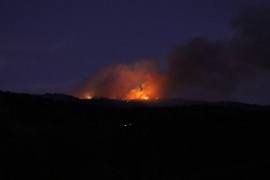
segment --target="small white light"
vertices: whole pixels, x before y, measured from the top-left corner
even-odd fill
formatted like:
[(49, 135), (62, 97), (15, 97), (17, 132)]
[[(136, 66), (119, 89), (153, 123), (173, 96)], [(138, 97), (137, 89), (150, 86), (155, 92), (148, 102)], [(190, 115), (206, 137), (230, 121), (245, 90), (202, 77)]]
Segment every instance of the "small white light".
[(128, 124), (124, 124), (125, 128), (127, 125)]

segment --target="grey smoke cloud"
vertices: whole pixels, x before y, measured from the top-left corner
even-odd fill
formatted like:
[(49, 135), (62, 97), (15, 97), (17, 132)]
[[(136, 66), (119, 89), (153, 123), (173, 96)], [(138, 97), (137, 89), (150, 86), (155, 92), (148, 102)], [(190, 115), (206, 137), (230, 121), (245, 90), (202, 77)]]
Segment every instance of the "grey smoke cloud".
[[(248, 86), (253, 87), (257, 83), (258, 89), (261, 88), (257, 81), (263, 81), (264, 78), (269, 78), (268, 74), (270, 69), (270, 8), (263, 8), (254, 7), (241, 11), (238, 16), (232, 22), (232, 27), (235, 28), (235, 34), (231, 40), (225, 41), (219, 41), (213, 42), (206, 38), (194, 38), (185, 44), (174, 47), (167, 57), (168, 67), (168, 87), (166, 95), (169, 97), (180, 97), (189, 99), (206, 100), (241, 100), (245, 101), (245, 96), (251, 96), (252, 93), (245, 94)], [(264, 97), (266, 93), (263, 92), (264, 96), (255, 98), (257, 103), (264, 99), (270, 99), (269, 97)], [(264, 85), (265, 91), (270, 90), (269, 85)], [(260, 76), (261, 72), (264, 71), (264, 76)], [(248, 99), (251, 97), (246, 97)]]

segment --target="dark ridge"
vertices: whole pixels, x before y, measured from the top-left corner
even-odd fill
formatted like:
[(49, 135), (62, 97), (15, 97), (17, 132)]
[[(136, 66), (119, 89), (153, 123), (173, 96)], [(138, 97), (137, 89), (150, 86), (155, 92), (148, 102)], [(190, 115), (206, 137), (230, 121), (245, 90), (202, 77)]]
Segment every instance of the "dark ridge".
[(119, 100), (103, 98), (84, 99), (80, 99), (70, 95), (62, 94), (55, 94), (47, 93), (43, 95), (34, 95), (23, 93), (16, 93), (5, 91), (0, 91), (0, 97), (3, 99), (9, 98), (13, 100), (18, 99), (16, 100), (37, 99), (44, 99), (53, 101), (64, 102), (70, 102), (88, 105), (92, 106), (109, 107), (119, 107), (124, 108), (143, 107), (141, 108), (149, 107), (155, 108), (170, 107), (183, 107), (202, 106), (215, 107), (238, 108), (244, 108), (251, 109), (255, 108), (262, 109), (267, 109), (269, 106), (253, 104), (248, 104), (237, 102), (230, 102), (224, 101), (216, 102), (200, 101), (180, 99), (168, 99), (146, 100)]
[[(172, 106), (160, 106), (146, 102), (127, 102), (104, 99), (81, 100), (65, 95), (32, 95), (7, 92), (0, 92), (0, 130), (1, 136), (0, 147), (0, 179), (26, 179), (30, 180), (43, 179), (85, 179), (106, 180), (110, 179), (125, 180), (142, 180), (153, 179), (157, 180), (178, 179), (217, 179), (221, 180), (234, 179), (269, 179), (269, 170), (270, 108), (266, 106), (248, 105), (239, 103), (223, 102), (212, 103), (202, 102), (186, 104), (187, 102), (181, 104), (178, 100), (160, 100), (159, 103), (174, 102)], [(136, 104), (126, 109), (126, 104)]]

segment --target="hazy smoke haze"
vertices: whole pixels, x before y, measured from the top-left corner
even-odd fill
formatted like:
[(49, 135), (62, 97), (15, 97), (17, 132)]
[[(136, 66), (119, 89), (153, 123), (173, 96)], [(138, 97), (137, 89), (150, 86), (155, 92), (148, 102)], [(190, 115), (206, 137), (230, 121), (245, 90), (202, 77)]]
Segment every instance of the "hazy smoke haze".
[(79, 87), (72, 92), (73, 95), (83, 98), (92, 97), (103, 97), (119, 99), (136, 99), (171, 98), (180, 98), (198, 100), (204, 100), (217, 101), (222, 100), (239, 101), (253, 103), (270, 103), (270, 97), (270, 58), (270, 8), (264, 8), (252, 7), (241, 11), (237, 17), (231, 22), (231, 26), (235, 29), (235, 34), (232, 39), (214, 42), (206, 38), (200, 37), (193, 38), (184, 44), (175, 46), (167, 55), (166, 62), (168, 67), (166, 73), (161, 73), (157, 60), (152, 59), (139, 61), (132, 64), (119, 64), (103, 68), (96, 76), (90, 77)]

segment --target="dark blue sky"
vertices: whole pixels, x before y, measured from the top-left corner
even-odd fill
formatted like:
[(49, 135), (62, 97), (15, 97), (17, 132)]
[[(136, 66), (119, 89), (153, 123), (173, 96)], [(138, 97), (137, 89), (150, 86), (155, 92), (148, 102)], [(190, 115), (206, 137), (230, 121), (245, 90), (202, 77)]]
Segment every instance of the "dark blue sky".
[(229, 26), (230, 21), (241, 8), (253, 5), (266, 5), (269, 0), (169, 0), (62, 0), (0, 0), (0, 90), (33, 93), (66, 93), (73, 89), (85, 79), (107, 65), (122, 62), (128, 63), (140, 59), (155, 57), (161, 60), (165, 69), (165, 58), (174, 45), (182, 44), (193, 37), (204, 36), (213, 40), (230, 38), (234, 32)]

